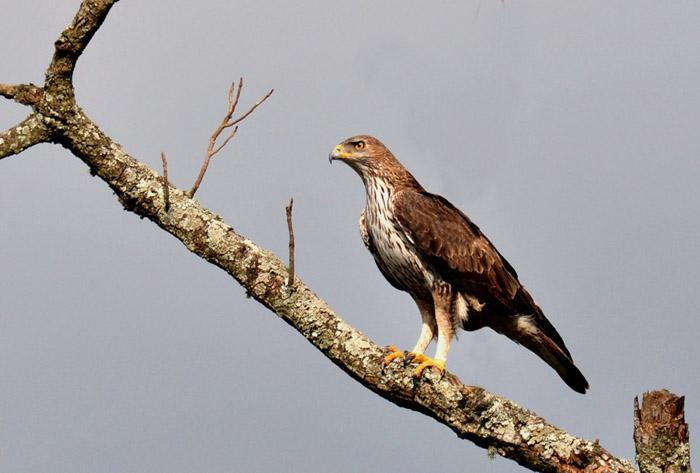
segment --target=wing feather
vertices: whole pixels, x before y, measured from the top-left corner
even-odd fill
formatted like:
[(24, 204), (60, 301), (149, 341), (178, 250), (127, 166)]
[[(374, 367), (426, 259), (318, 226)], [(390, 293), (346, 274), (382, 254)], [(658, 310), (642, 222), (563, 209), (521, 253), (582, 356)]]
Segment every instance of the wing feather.
[[(440, 273), (441, 278), (458, 289), (484, 300), (495, 299), (507, 310), (494, 315), (506, 316), (530, 316), (530, 320), (551, 339), (556, 343), (566, 356), (570, 355), (561, 337), (520, 282), (516, 272), (478, 227), (464, 214), (443, 197), (423, 191), (403, 190), (394, 195), (392, 199), (395, 217), (415, 246), (421, 257)], [(496, 330), (503, 332), (496, 318), (486, 323)]]
[(464, 290), (473, 290), (476, 285), (504, 303), (512, 302), (522, 287), (517, 278), (517, 273), (475, 224), (464, 214), (443, 197), (423, 191), (404, 190), (395, 194), (392, 198), (394, 214), (398, 222), (408, 237), (414, 244), (421, 257), (437, 270), (446, 281)]

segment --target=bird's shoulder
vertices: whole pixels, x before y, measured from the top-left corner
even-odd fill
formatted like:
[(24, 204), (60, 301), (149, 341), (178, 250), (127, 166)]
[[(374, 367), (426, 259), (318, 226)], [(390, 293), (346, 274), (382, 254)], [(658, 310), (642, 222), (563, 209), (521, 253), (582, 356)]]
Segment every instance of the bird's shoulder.
[(408, 189), (396, 193), (392, 198), (393, 209), (395, 218), (422, 256), (438, 270), (456, 280), (466, 279), (472, 282), (482, 281), (487, 284), (498, 287), (507, 298), (512, 298), (520, 287), (515, 270), (507, 261), (471, 219), (442, 196), (425, 191)]
[(471, 247), (472, 251), (479, 248), (486, 249), (490, 244), (477, 225), (472, 222), (467, 216), (442, 196), (425, 191), (408, 189), (400, 191), (392, 196), (392, 204), (395, 218), (401, 226), (413, 237), (420, 238), (417, 244), (425, 249), (431, 249), (435, 254)]
[(399, 221), (410, 226), (413, 231), (420, 230), (433, 237), (458, 231), (454, 237), (471, 241), (477, 240), (484, 235), (476, 224), (444, 197), (422, 190), (406, 189), (395, 193), (392, 197), (392, 202), (395, 215)]

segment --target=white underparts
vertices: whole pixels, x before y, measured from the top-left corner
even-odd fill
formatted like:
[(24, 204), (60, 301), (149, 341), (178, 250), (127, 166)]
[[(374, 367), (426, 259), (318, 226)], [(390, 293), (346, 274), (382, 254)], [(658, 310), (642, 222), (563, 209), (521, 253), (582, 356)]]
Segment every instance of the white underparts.
[(412, 352), (422, 355), (432, 340), (437, 337), (435, 360), (446, 361), (450, 346), (456, 330), (467, 317), (469, 308), (479, 302), (451, 291), (449, 284), (439, 281), (440, 290), (436, 289), (434, 272), (429, 269), (420, 258), (413, 242), (394, 216), (392, 205), (393, 189), (382, 178), (374, 176), (364, 176), (367, 193), (367, 204), (364, 214), (364, 222), (373, 247), (375, 259), (385, 276), (403, 285), (413, 296), (419, 306), (422, 318), (421, 334)]
[(381, 178), (372, 178), (366, 182), (367, 194), (367, 206), (365, 214), (367, 231), (371, 235), (379, 265), (395, 280), (406, 282), (409, 287), (423, 287), (430, 288), (433, 283), (433, 277), (416, 254), (412, 243), (393, 217), (393, 210), (391, 206), (391, 190), (387, 183)]

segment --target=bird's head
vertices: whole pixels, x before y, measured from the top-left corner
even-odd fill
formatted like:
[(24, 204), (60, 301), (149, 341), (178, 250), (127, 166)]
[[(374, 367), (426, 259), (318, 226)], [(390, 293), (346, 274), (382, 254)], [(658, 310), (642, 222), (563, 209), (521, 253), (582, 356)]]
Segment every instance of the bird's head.
[(335, 146), (329, 155), (329, 162), (336, 160), (342, 161), (347, 164), (362, 176), (376, 172), (382, 165), (396, 161), (390, 151), (376, 138), (366, 135), (358, 135), (347, 139)]

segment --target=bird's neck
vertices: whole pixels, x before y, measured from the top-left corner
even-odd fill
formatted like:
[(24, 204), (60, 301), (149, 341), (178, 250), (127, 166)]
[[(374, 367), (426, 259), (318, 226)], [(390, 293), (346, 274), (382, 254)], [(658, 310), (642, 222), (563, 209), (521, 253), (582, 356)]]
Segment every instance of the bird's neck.
[(420, 191), (424, 190), (415, 179), (406, 169), (402, 167), (390, 173), (366, 173), (361, 176), (365, 186), (367, 202), (367, 208), (371, 213), (380, 212), (390, 212), (390, 200), (393, 195), (401, 190), (410, 189)]
[(370, 214), (381, 213), (388, 211), (390, 198), (397, 191), (389, 180), (375, 176), (364, 179), (367, 201), (366, 206)]

